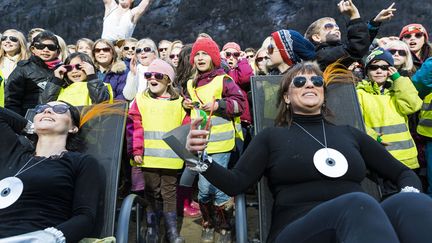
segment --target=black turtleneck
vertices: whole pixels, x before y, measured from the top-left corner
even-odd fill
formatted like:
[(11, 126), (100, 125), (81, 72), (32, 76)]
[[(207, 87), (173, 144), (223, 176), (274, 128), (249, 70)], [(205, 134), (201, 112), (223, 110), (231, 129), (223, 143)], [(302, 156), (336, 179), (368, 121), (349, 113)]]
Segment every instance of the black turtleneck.
[[(324, 147), (297, 126), (267, 128), (257, 135), (252, 141), (233, 169), (229, 170), (224, 169), (216, 163), (212, 163), (208, 170), (203, 174), (211, 183), (229, 195), (236, 195), (243, 192), (252, 185), (264, 175), (268, 178), (269, 186), (275, 200), (272, 215), (272, 224), (268, 243), (272, 241), (279, 231), (286, 225), (305, 214), (314, 207), (321, 203), (346, 193), (363, 191), (360, 183), (365, 178), (366, 168), (376, 172), (384, 178), (388, 178), (401, 187), (413, 186), (421, 190), (421, 184), (417, 176), (407, 167), (392, 157), (383, 146), (364, 133), (350, 126), (337, 126), (325, 121), (325, 128), (328, 147), (338, 150), (346, 157), (349, 165), (347, 173), (339, 178), (330, 178), (323, 175), (314, 167), (313, 158), (315, 152)], [(324, 138), (321, 115), (309, 116), (294, 115), (293, 119), (324, 145)]]

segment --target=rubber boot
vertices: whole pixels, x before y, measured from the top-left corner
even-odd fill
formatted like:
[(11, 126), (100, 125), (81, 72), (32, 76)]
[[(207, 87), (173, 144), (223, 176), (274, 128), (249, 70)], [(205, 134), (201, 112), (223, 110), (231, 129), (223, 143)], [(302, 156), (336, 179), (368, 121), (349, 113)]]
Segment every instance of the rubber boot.
[(234, 211), (233, 205), (231, 201), (219, 206), (214, 206), (215, 208), (216, 215), (218, 228), (220, 235), (220, 236), (217, 242), (220, 243), (231, 243), (232, 241), (232, 233), (231, 235), (232, 226), (231, 222), (233, 219), (233, 209)]
[(147, 228), (145, 236), (145, 242), (148, 243), (158, 243), (159, 241), (159, 225), (160, 221), (159, 214), (156, 212), (147, 212)]
[(185, 198), (183, 202), (184, 206), (183, 207), (183, 216), (186, 217), (192, 218), (196, 218), (201, 216), (201, 212), (200, 209), (197, 209), (193, 207), (192, 206), (189, 199), (187, 198)]
[(179, 235), (177, 228), (177, 217), (176, 212), (163, 212), (164, 216), (166, 233), (167, 238), (169, 243), (184, 243), (185, 241), (185, 239)]
[(212, 206), (213, 206), (211, 202), (207, 202), (209, 203), (200, 203), (199, 202), (202, 215), (202, 227), (201, 242), (206, 243), (213, 243), (214, 241), (214, 226), (212, 218)]
[(178, 216), (193, 218), (199, 217), (202, 215), (198, 207), (198, 209), (191, 206), (192, 196), (193, 190), (195, 190), (191, 187), (181, 186), (177, 186), (177, 204)]

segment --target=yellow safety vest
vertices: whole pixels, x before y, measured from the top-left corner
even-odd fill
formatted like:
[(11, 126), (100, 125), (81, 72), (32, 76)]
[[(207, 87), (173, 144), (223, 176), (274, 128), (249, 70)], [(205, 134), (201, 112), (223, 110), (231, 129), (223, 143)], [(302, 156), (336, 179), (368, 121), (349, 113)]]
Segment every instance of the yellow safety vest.
[(179, 158), (169, 146), (162, 140), (162, 136), (167, 132), (172, 130), (182, 125), (183, 120), (186, 114), (182, 106), (182, 99), (171, 100), (157, 99), (151, 98), (148, 93), (148, 90), (136, 96), (135, 101), (141, 114), (142, 122), (142, 126), (144, 130), (144, 152), (143, 161), (141, 164), (137, 164), (131, 160), (132, 165), (141, 167), (150, 168), (181, 169), (183, 166), (183, 160)]
[[(239, 118), (237, 117), (238, 122), (235, 122), (229, 119), (213, 114), (211, 118), (211, 127), (209, 141), (207, 149), (206, 149), (209, 154), (226, 152), (232, 151), (235, 145), (235, 138), (238, 137), (243, 139)], [(192, 79), (187, 82), (187, 89), (192, 101), (195, 102), (200, 102), (200, 99), (205, 104), (213, 101), (213, 98), (218, 99), (222, 99), (223, 85), (223, 80), (227, 75), (220, 75), (213, 78), (211, 82), (205, 85), (195, 88), (192, 85), (193, 81)], [(197, 116), (196, 112), (192, 109), (190, 118), (195, 119)], [(207, 115), (209, 115), (208, 111)]]
[[(83, 106), (92, 105), (92, 101), (90, 97), (89, 91), (87, 87), (87, 82), (75, 82), (65, 88), (61, 89), (58, 97), (57, 100), (60, 100), (65, 101), (75, 106)], [(104, 83), (105, 86), (107, 86), (109, 93), (110, 97), (109, 101), (113, 104), (113, 93), (111, 85), (107, 83)]]
[(3, 76), (2, 75), (1, 70), (0, 72), (0, 107), (4, 107), (4, 94), (5, 80)]
[(422, 107), (419, 116), (419, 122), (417, 128), (417, 132), (422, 135), (428, 137), (432, 137), (432, 103), (431, 105), (432, 97), (432, 93), (431, 93), (424, 98)]

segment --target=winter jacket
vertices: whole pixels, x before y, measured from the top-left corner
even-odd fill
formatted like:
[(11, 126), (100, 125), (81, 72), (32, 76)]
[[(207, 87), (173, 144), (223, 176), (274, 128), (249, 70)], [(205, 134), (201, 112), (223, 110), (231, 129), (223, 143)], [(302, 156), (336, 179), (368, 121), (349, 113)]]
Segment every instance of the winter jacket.
[(126, 83), (127, 75), (129, 71), (126, 65), (123, 61), (116, 61), (108, 71), (104, 74), (102, 74), (99, 70), (98, 73), (98, 77), (106, 83), (110, 84), (113, 90), (114, 95), (114, 99), (121, 100), (126, 100), (124, 96), (123, 95), (123, 90)]
[(53, 70), (48, 69), (43, 60), (38, 57), (33, 55), (29, 59), (18, 62), (17, 66), (11, 74), (5, 87), (5, 107), (12, 110), (21, 115), (24, 116), (27, 110), (32, 108), (41, 103), (40, 97), (48, 81), (52, 79), (53, 75)]
[(412, 77), (412, 81), (414, 85), (418, 91), (421, 98), (423, 98), (429, 94), (432, 90), (432, 57), (431, 57), (427, 59), (426, 59), (424, 63), (422, 64), (420, 69), (418, 69)]
[(327, 66), (341, 58), (348, 58), (351, 63), (345, 63), (348, 67), (352, 62), (361, 60), (367, 53), (371, 42), (369, 38), (369, 34), (367, 25), (363, 22), (361, 18), (356, 19), (348, 21), (347, 30), (348, 31), (347, 38), (348, 42), (345, 44), (341, 42), (321, 43), (316, 46), (316, 57), (321, 69), (324, 70)]

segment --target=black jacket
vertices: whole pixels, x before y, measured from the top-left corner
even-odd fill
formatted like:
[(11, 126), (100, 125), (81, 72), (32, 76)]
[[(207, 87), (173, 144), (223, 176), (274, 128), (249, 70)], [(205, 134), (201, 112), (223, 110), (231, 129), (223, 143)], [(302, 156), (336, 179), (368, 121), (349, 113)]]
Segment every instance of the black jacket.
[(18, 62), (17, 66), (9, 77), (5, 87), (5, 107), (12, 110), (21, 115), (24, 116), (27, 110), (35, 107), (36, 105), (41, 103), (40, 96), (44, 89), (46, 84), (53, 76), (53, 71), (48, 68), (42, 59), (32, 55), (28, 60)]
[[(93, 104), (97, 104), (110, 99), (110, 95), (108, 89), (108, 87), (104, 85), (103, 81), (99, 80), (96, 74), (88, 75), (87, 87), (89, 91), (90, 98)], [(47, 82), (45, 89), (41, 95), (41, 102), (44, 103), (57, 100), (61, 89), (67, 87), (64, 81), (54, 76), (53, 76), (51, 80)]]
[(361, 17), (357, 19), (351, 20), (348, 22), (347, 29), (348, 32), (347, 37), (347, 43), (338, 42), (330, 43), (319, 43), (316, 47), (317, 60), (319, 64), (321, 69), (324, 70), (327, 66), (341, 58), (346, 58), (351, 61), (346, 62), (345, 60), (344, 64), (348, 66), (353, 62), (359, 60), (368, 53), (368, 50), (371, 43), (367, 26), (362, 20)]

